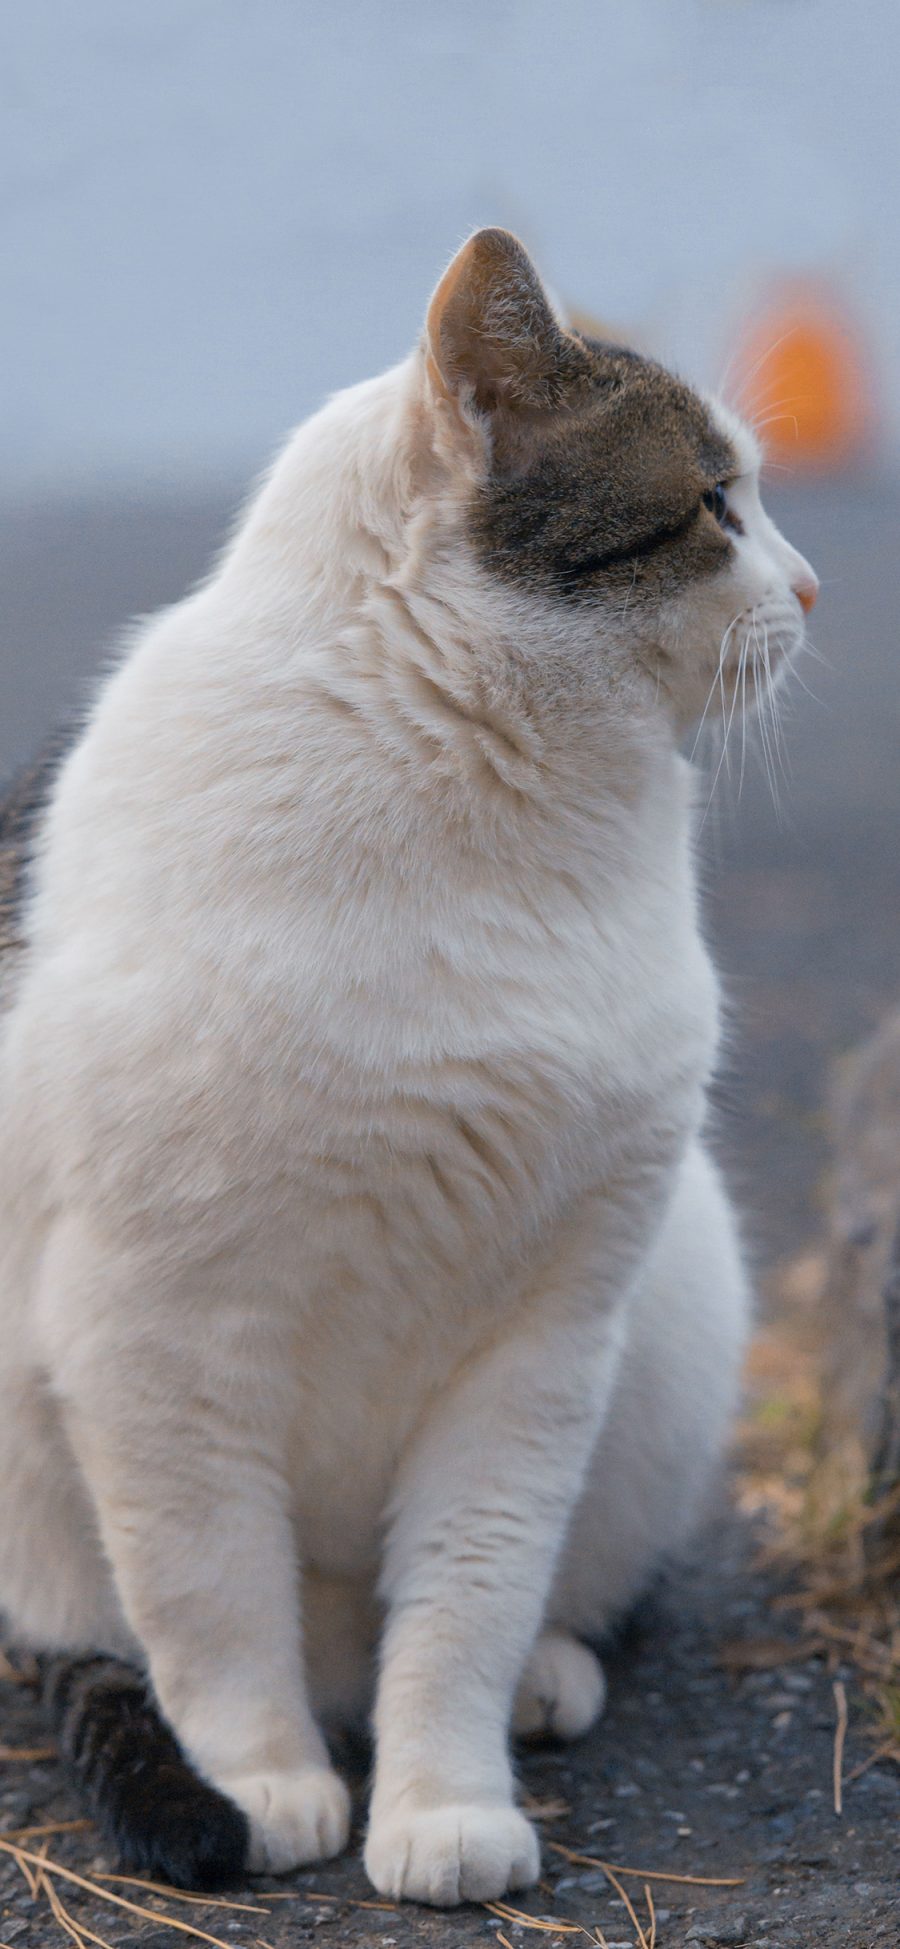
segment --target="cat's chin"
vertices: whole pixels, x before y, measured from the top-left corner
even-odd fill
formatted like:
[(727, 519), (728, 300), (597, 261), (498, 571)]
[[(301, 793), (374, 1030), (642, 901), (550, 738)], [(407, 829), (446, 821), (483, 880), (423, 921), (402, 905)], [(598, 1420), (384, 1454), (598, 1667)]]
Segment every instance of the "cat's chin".
[(763, 628), (748, 622), (743, 646), (728, 659), (721, 672), (715, 672), (714, 684), (723, 692), (726, 720), (734, 707), (735, 716), (742, 714), (752, 716), (782, 688), (804, 646), (806, 632), (801, 628)]

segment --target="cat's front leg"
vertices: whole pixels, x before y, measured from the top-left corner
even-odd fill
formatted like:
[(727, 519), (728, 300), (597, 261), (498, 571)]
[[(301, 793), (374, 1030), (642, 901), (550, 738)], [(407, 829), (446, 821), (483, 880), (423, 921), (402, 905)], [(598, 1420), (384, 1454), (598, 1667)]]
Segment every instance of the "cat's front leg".
[(187, 1754), (204, 1776), (247, 1813), (250, 1829), (249, 1867), (279, 1872), (334, 1855), (346, 1844), (350, 1796), (335, 1772), (308, 1703), (301, 1635), (300, 1575), (283, 1452), (290, 1391), (276, 1331), (267, 1325), (264, 1308), (250, 1309), (243, 1294), (212, 1292), (200, 1271), (167, 1277), (95, 1238), (86, 1222), (71, 1220), (60, 1226), (46, 1254), (40, 1300), (42, 1329), (55, 1393), (63, 1405), (67, 1429), (89, 1489), (125, 1618), (146, 1657), (157, 1700)]
[(583, 1213), (500, 1342), (469, 1364), (432, 1410), (405, 1462), (397, 1490), (382, 1582), (388, 1609), (376, 1711), (377, 1759), (366, 1855), (368, 1874), (381, 1893), (441, 1904), (490, 1899), (537, 1879), (540, 1853), (533, 1829), (515, 1804), (507, 1736), (515, 1688), (540, 1625), (553, 1570), (612, 1389), (622, 1341), (624, 1252), (613, 1248), (602, 1266), (603, 1207)]

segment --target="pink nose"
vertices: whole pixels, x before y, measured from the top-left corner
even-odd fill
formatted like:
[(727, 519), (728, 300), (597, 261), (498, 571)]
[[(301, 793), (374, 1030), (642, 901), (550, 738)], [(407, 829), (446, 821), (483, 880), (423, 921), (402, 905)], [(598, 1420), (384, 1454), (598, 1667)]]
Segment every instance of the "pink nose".
[(809, 614), (815, 605), (819, 589), (819, 583), (817, 577), (811, 572), (793, 584), (793, 592), (797, 598), (804, 613)]

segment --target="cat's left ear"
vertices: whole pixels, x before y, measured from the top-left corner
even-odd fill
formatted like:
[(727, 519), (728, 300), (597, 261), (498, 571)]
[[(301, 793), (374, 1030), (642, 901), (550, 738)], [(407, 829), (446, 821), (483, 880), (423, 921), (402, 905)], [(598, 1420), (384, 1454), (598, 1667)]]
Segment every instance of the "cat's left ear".
[(510, 232), (492, 228), (476, 232), (455, 256), (431, 299), (426, 322), (426, 355), (429, 378), (438, 396), (453, 402), (465, 417), (515, 413), (556, 406), (565, 385), (566, 348), (572, 344), (561, 329), (541, 280), (525, 249)]

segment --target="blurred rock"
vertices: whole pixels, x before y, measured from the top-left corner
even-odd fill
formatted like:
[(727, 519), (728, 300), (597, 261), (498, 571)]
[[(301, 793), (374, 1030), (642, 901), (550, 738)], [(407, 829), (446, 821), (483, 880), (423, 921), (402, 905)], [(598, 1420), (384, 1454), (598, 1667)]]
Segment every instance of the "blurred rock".
[(835, 1159), (830, 1242), (823, 1300), (826, 1332), (824, 1441), (829, 1445), (860, 1443), (873, 1474), (873, 1488), (883, 1495), (900, 1480), (900, 1012), (890, 1014), (875, 1034), (840, 1065), (833, 1105)]

